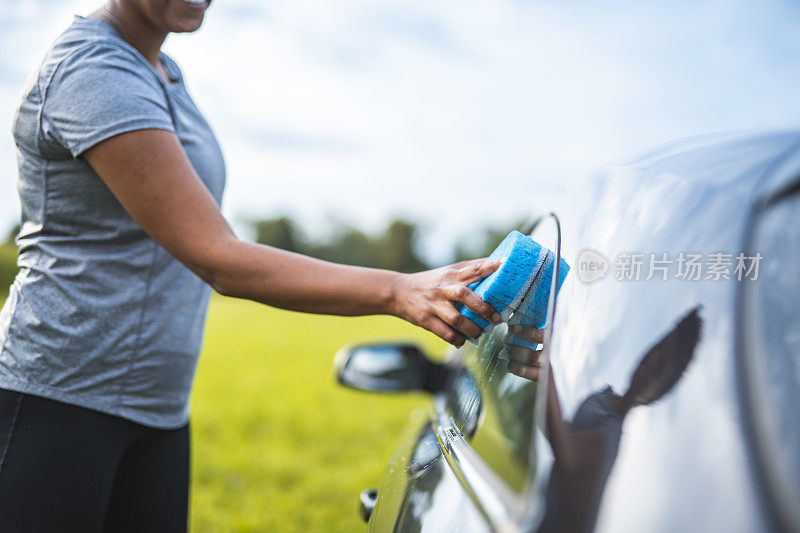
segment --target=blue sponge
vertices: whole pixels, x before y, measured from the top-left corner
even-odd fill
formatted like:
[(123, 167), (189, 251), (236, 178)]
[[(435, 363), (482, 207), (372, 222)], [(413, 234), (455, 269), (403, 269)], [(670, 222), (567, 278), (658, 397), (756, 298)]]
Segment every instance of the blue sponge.
[[(484, 279), (469, 286), (481, 299), (489, 303), (506, 319), (513, 311), (515, 316), (514, 323), (541, 328), (545, 325), (547, 308), (552, 279), (555, 254), (537, 243), (531, 238), (517, 231), (512, 231), (490, 255), (488, 260), (504, 258), (504, 262), (496, 271)], [(486, 328), (490, 324), (487, 320), (460, 304), (458, 308), (461, 313), (482, 328)], [(559, 266), (559, 290), (569, 270), (568, 264), (561, 258)], [(528, 342), (520, 338), (518, 344), (524, 345)]]

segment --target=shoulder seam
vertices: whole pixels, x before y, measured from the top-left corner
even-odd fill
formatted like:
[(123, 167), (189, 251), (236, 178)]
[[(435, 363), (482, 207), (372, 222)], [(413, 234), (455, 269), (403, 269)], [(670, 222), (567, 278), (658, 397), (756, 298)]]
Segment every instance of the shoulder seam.
[[(80, 51), (85, 47), (81, 46), (72, 51), (58, 61), (47, 78), (43, 89), (41, 86), (39, 90), (41, 97), (41, 101), (37, 115), (37, 128), (36, 143), (38, 152), (42, 154), (41, 141), (43, 137), (43, 126), (42, 128), (43, 113), (50, 85), (55, 75), (65, 61)], [(37, 78), (37, 84), (41, 81)]]
[[(37, 115), (37, 127), (36, 142), (37, 150), (41, 153), (41, 143), (43, 139), (43, 116), (48, 94), (52, 81), (64, 63), (77, 54), (91, 48), (106, 49), (113, 52), (124, 52), (125, 55), (140, 63), (141, 59), (130, 51), (118, 46), (113, 45), (95, 37), (85, 39), (86, 40), (59, 60), (48, 75), (43, 90), (40, 85), (39, 91), (41, 96), (41, 101)], [(163, 94), (167, 104), (170, 105), (166, 94), (158, 80), (156, 74), (146, 69), (150, 73), (156, 84)], [(38, 85), (41, 79), (37, 79)]]

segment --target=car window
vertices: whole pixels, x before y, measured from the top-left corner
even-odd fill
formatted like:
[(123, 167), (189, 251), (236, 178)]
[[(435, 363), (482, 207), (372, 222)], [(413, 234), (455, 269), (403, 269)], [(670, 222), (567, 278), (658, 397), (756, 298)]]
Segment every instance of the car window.
[[(503, 322), (486, 330), (476, 345), (468, 343), (460, 350), (460, 361), (462, 368), (451, 388), (448, 404), (456, 424), (469, 440), (472, 447), (482, 458), (513, 490), (520, 492), (524, 490), (533, 473), (532, 442), (538, 383), (534, 380), (522, 377), (509, 371), (509, 361), (515, 358), (509, 353), (510, 329), (516, 322), (513, 314)], [(550, 223), (549, 234), (545, 231), (537, 231), (531, 236), (543, 246), (551, 250), (557, 249), (555, 223)]]

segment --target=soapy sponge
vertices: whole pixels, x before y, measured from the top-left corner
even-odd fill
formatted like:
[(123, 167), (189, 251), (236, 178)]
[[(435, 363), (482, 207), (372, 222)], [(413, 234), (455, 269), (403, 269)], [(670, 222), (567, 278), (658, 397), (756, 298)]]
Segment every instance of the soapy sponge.
[[(511, 231), (487, 259), (504, 259), (502, 265), (493, 273), (484, 279), (469, 286), (481, 299), (489, 303), (506, 319), (513, 311), (515, 315), (514, 322), (539, 328), (545, 326), (547, 307), (554, 268), (555, 254), (537, 243), (531, 238), (517, 231)], [(487, 320), (460, 304), (459, 311), (482, 328), (486, 328), (489, 324)], [(559, 265), (559, 289), (569, 270), (568, 264), (561, 258)]]

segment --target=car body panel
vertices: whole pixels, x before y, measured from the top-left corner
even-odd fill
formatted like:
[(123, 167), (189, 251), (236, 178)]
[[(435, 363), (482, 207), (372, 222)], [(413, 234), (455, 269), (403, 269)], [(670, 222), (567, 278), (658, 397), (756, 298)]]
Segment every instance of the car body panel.
[(383, 532), (390, 531), (421, 532), (460, 531), (480, 533), (490, 531), (484, 516), (472, 500), (445, 459), (440, 448), (432, 421), (422, 424), (420, 432), (402, 446), (400, 450), (390, 460), (379, 490), (379, 499), (368, 525), (368, 531)]
[[(382, 481), (379, 499), (368, 528), (372, 531), (483, 531), (495, 528), (474, 488), (446, 458), (448, 444), (435, 434), (450, 423), (506, 486), (509, 500), (524, 499), (528, 509), (510, 529), (530, 530), (547, 529), (548, 518), (570, 511), (564, 498), (555, 498), (554, 451), (543, 432), (542, 397), (550, 384), (557, 393), (565, 420), (572, 420), (579, 408), (606, 392), (623, 394), (645, 353), (689, 311), (696, 308), (703, 323), (699, 341), (685, 372), (664, 396), (650, 405), (636, 406), (618, 420), (606, 423), (602, 473), (585, 484), (594, 495), (583, 527), (600, 531), (703, 531), (748, 532), (769, 530), (773, 526), (757, 481), (741, 411), (735, 359), (737, 280), (710, 280), (660, 279), (618, 280), (612, 268), (605, 279), (586, 284), (573, 275), (566, 279), (559, 299), (549, 351), (555, 381), (514, 385), (514, 379), (501, 375), (491, 384), (480, 347), (469, 346), (451, 354), (451, 364), (461, 368), (449, 391), (436, 397), (430, 418), (392, 460)], [(741, 252), (748, 216), (755, 201), (782, 188), (800, 173), (800, 132), (774, 134), (706, 136), (670, 144), (626, 164), (610, 168), (597, 179), (596, 199), (571, 250), (591, 249), (611, 262), (622, 253), (665, 254), (672, 259), (693, 252), (735, 254)], [(458, 406), (469, 394), (454, 392), (467, 374), (475, 381), (477, 401)], [(509, 397), (496, 391), (518, 385), (530, 403), (503, 404)], [(421, 445), (435, 458), (419, 474), (412, 459)], [(509, 436), (508, 412), (518, 416), (524, 436)], [(775, 269), (779, 257), (764, 257), (762, 269)], [(522, 444), (531, 444), (524, 454), (507, 443)]]
[[(626, 420), (617, 460), (605, 489), (597, 531), (761, 531), (766, 526), (749, 465), (738, 403), (733, 354), (736, 281), (653, 279), (649, 281), (619, 281), (610, 278), (590, 285), (573, 282), (563, 290), (550, 359), (567, 416), (586, 396), (608, 385), (623, 391), (640, 355), (687, 309), (702, 304), (703, 334), (694, 360), (676, 389), (659, 403), (634, 410)], [(791, 133), (753, 138), (704, 139), (676, 145), (604, 173), (595, 209), (587, 215), (580, 247), (594, 249), (610, 258), (621, 252), (666, 253), (672, 258), (683, 252), (723, 252), (735, 255), (741, 250), (746, 220), (755, 196), (779, 186), (800, 169), (797, 160), (799, 135)], [(778, 258), (766, 257), (762, 268)]]

